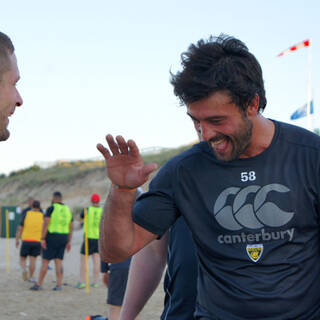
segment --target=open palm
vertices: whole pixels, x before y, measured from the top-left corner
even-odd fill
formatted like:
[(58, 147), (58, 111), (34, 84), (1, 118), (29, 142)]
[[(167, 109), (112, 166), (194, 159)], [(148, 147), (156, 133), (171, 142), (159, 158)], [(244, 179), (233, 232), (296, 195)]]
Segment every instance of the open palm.
[(116, 185), (123, 188), (135, 188), (143, 184), (148, 178), (149, 174), (157, 168), (157, 165), (153, 163), (149, 164), (144, 164), (143, 162), (137, 146), (133, 140), (129, 140), (126, 142), (122, 136), (117, 136), (115, 141), (112, 135), (107, 135), (106, 139), (108, 144), (109, 149), (100, 144), (97, 145), (98, 150), (101, 152), (105, 159), (107, 172), (109, 179)]

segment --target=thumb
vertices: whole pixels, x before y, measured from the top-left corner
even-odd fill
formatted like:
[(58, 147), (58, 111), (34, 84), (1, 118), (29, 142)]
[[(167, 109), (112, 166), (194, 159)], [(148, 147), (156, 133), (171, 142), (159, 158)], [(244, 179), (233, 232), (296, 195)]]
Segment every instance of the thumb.
[(142, 169), (142, 175), (145, 180), (147, 180), (148, 176), (154, 171), (157, 170), (158, 166), (156, 163), (148, 163), (150, 164), (146, 164)]

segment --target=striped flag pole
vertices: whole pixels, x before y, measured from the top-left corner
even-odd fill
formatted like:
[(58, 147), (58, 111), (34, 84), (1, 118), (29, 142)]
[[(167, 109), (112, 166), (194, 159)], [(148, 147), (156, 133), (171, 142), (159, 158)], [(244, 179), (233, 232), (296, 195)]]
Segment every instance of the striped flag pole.
[(311, 40), (309, 40), (308, 53), (308, 70), (307, 89), (307, 116), (308, 128), (310, 131), (314, 131), (313, 130), (311, 122), (311, 108), (312, 94), (311, 89), (312, 91), (312, 59), (311, 44)]
[(277, 57), (281, 57), (289, 53), (297, 50), (304, 47), (309, 47), (310, 45), (310, 39), (306, 39), (308, 40), (305, 40), (299, 43), (292, 46), (278, 54)]
[(289, 53), (305, 47), (308, 47), (308, 67), (307, 88), (307, 128), (312, 131), (311, 118), (311, 107), (312, 95), (311, 90), (312, 86), (311, 81), (312, 59), (311, 50), (311, 41), (312, 40), (308, 39), (292, 46), (278, 54), (277, 57), (281, 57)]

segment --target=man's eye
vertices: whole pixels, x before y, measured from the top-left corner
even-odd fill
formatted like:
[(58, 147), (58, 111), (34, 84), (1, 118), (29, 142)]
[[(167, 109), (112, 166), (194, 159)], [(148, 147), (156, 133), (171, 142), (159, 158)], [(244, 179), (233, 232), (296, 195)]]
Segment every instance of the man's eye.
[(210, 123), (214, 125), (220, 125), (222, 122), (222, 120), (210, 120)]

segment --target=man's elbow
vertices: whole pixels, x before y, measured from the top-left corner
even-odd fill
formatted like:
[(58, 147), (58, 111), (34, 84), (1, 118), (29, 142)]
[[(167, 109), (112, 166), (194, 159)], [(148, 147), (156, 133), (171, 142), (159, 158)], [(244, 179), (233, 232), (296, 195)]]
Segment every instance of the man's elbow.
[(129, 258), (130, 256), (129, 254), (125, 254), (115, 253), (104, 252), (100, 251), (100, 257), (102, 261), (109, 263), (116, 263), (121, 262)]
[(108, 263), (116, 263), (124, 261), (132, 255), (128, 250), (123, 250), (119, 248), (116, 248), (113, 246), (102, 245), (100, 241), (99, 251), (101, 260)]

